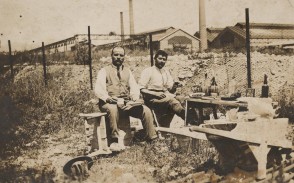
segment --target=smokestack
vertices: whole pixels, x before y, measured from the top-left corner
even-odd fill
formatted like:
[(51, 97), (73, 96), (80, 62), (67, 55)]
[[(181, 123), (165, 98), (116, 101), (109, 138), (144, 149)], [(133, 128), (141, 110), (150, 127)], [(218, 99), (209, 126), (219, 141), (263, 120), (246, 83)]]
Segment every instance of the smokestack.
[(133, 5), (132, 0), (129, 0), (129, 12), (130, 26), (130, 35), (133, 35), (134, 33), (134, 18), (133, 15), (134, 17), (133, 12)]
[(121, 30), (121, 40), (124, 40), (124, 29), (123, 16), (123, 12), (120, 12), (120, 16)]
[(199, 0), (199, 24), (200, 40), (200, 52), (202, 52), (207, 49), (207, 39), (206, 24), (205, 7), (205, 0)]

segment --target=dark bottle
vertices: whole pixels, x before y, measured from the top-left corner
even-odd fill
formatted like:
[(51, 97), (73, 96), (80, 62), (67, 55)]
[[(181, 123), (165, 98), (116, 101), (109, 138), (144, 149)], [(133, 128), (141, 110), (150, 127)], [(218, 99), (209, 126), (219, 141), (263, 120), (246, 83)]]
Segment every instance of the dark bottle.
[(205, 78), (204, 82), (203, 91), (207, 97), (208, 96), (210, 95), (210, 83), (207, 76), (207, 73), (205, 73)]
[(267, 98), (269, 93), (269, 88), (267, 79), (267, 75), (265, 73), (264, 77), (264, 81), (261, 92), (261, 98)]
[(211, 81), (210, 92), (211, 93), (217, 93), (218, 95), (218, 87), (214, 76)]

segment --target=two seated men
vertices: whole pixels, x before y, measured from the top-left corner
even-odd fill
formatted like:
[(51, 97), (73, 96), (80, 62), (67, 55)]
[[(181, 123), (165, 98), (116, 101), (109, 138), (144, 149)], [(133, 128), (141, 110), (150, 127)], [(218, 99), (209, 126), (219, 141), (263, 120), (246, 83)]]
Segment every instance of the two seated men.
[[(109, 65), (101, 69), (98, 73), (94, 91), (99, 100), (99, 107), (101, 111), (107, 113), (106, 117), (111, 133), (111, 137), (117, 137), (119, 133), (118, 123), (122, 115), (132, 116), (141, 120), (146, 135), (145, 138), (148, 142), (157, 139), (157, 136), (154, 125), (154, 118), (150, 109), (151, 108), (157, 111), (165, 110), (164, 113), (169, 113), (172, 117), (175, 113), (183, 119), (185, 118), (185, 109), (182, 107), (180, 102), (176, 99), (172, 93), (176, 90), (178, 84), (173, 82), (170, 72), (164, 68), (167, 58), (167, 53), (161, 50), (158, 51), (155, 56), (155, 66), (147, 68), (143, 71), (138, 85), (130, 69), (124, 65), (125, 50), (121, 47), (114, 47), (111, 52), (112, 64)], [(140, 90), (142, 94), (145, 104), (135, 105), (131, 105), (139, 102)], [(170, 120), (168, 124), (162, 124), (162, 126), (169, 127)]]

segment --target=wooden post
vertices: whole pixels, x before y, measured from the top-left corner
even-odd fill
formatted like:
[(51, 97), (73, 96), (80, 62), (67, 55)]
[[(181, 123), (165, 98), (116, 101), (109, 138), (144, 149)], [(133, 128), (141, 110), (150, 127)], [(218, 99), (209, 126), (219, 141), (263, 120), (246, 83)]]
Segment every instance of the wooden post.
[(247, 74), (248, 88), (251, 88), (251, 70), (250, 53), (250, 40), (249, 23), (249, 9), (247, 8), (245, 9), (246, 17), (246, 42), (247, 58)]
[(46, 65), (46, 58), (45, 51), (44, 42), (42, 42), (42, 60), (43, 64), (44, 78), (45, 85), (47, 88), (47, 80)]
[(151, 66), (155, 65), (154, 64), (153, 55), (153, 51), (152, 38), (152, 34), (149, 34), (149, 46), (150, 52)]
[(11, 51), (11, 44), (10, 40), (8, 40), (9, 52), (9, 60), (11, 72), (11, 78), (15, 77), (14, 76), (13, 67), (13, 59)]
[(92, 65), (91, 50), (91, 45), (90, 30), (90, 26), (88, 26), (88, 44), (89, 50), (88, 48), (89, 59), (89, 63), (90, 77), (90, 82), (91, 90), (93, 90), (92, 77)]

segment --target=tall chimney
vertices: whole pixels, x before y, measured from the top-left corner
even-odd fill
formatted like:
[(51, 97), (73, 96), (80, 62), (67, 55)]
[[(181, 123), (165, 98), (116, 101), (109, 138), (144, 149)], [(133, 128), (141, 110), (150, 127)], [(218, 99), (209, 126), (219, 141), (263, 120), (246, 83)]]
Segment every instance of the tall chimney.
[(133, 15), (134, 17), (133, 12), (133, 5), (132, 0), (129, 0), (129, 12), (130, 26), (130, 35), (133, 35), (134, 33), (134, 18)]
[(123, 12), (120, 12), (120, 17), (121, 31), (121, 40), (124, 40), (124, 29), (123, 16)]
[(199, 24), (200, 40), (200, 52), (202, 52), (207, 49), (207, 38), (206, 25), (205, 8), (205, 0), (199, 0)]

